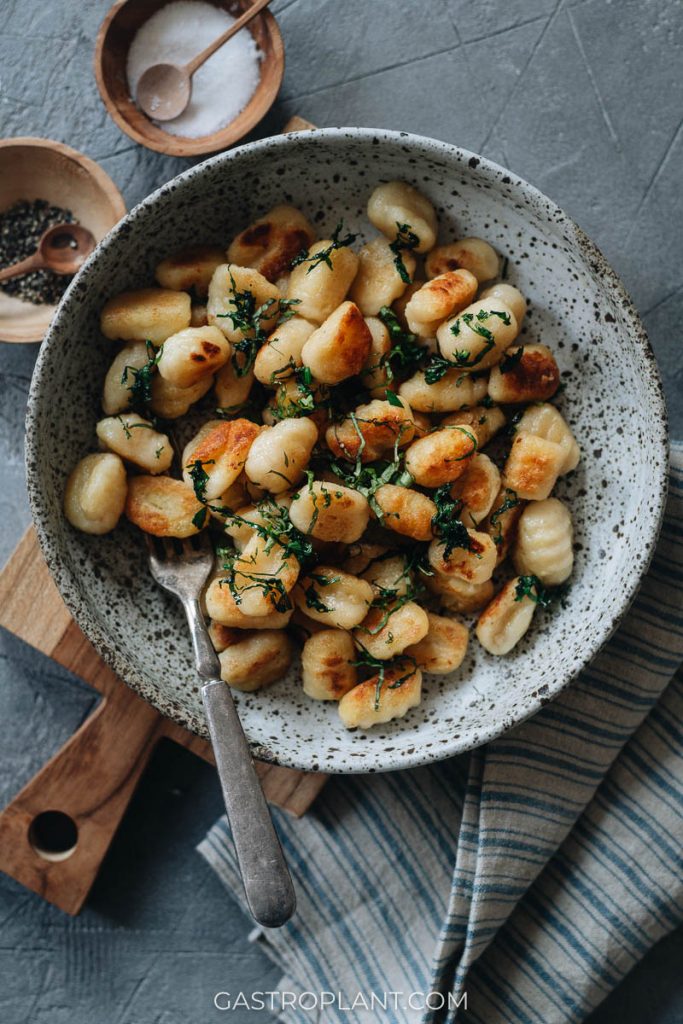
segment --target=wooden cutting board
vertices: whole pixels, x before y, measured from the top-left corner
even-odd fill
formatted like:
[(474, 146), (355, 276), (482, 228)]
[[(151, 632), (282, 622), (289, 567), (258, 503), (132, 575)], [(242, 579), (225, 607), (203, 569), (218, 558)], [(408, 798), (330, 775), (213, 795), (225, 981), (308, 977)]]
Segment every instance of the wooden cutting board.
[[(47, 568), (34, 531), (29, 528), (0, 575), (0, 625), (84, 680), (102, 695), (97, 707), (68, 741), (0, 813), (0, 869), (69, 914), (79, 913), (145, 768), (159, 740), (167, 737), (213, 764), (211, 745), (161, 716), (114, 675), (76, 625), (61, 598)], [(267, 800), (297, 816), (305, 813), (325, 783), (327, 776), (256, 763)], [(293, 118), (283, 130), (294, 131), (314, 127), (300, 118)]]

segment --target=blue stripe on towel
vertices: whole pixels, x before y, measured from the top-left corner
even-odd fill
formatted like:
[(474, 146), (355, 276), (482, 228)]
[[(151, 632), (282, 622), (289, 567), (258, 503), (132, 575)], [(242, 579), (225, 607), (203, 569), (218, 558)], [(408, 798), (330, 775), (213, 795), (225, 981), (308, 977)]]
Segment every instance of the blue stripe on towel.
[[(407, 772), (332, 780), (310, 813), (298, 821), (276, 811), (277, 823), (299, 895), (298, 915), (282, 929), (259, 936), (264, 949), (282, 967), (287, 991), (339, 991), (348, 999), (359, 993), (435, 989), (457, 1000), (467, 993), (467, 1006), (437, 1014), (401, 1006), (384, 1017), (358, 1010), (353, 1024), (385, 1019), (397, 1024), (579, 1024), (656, 940), (683, 920), (683, 682), (671, 678), (683, 661), (683, 456), (674, 451), (667, 516), (654, 562), (629, 615), (596, 660), (550, 705), (508, 735), (465, 757)], [(200, 846), (202, 853), (238, 898), (243, 898), (227, 826), (222, 819)], [(295, 1006), (279, 1013), (285, 1024), (302, 1024), (316, 1018)], [(348, 1024), (348, 1012), (328, 1006), (323, 1020)]]

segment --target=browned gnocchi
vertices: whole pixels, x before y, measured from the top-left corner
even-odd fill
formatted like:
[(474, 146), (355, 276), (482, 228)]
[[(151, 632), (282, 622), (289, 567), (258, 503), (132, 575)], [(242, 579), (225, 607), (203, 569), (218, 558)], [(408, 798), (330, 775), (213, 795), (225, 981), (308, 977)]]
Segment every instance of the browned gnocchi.
[(146, 534), (186, 539), (203, 530), (215, 547), (216, 565), (202, 599), (225, 684), (249, 692), (271, 685), (287, 674), (299, 645), (303, 692), (312, 699), (336, 704), (343, 727), (363, 730), (401, 718), (421, 703), (422, 674), (447, 675), (465, 670), (470, 634), (493, 657), (513, 652), (552, 588), (566, 585), (575, 564), (570, 506), (552, 495), (557, 480), (578, 466), (580, 451), (569, 424), (551, 400), (560, 390), (560, 370), (552, 350), (537, 338), (525, 295), (501, 274), (502, 256), (483, 238), (467, 237), (437, 245), (439, 225), (432, 201), (410, 182), (392, 180), (377, 184), (366, 205), (369, 226), (362, 239), (339, 223), (321, 239), (306, 213), (289, 204), (275, 205), (222, 244), (191, 245), (159, 262), (148, 286), (109, 297), (101, 312), (100, 327), (109, 347), (119, 341), (104, 379), (96, 437), (103, 452), (82, 455), (64, 484), (64, 515), (75, 528), (97, 535), (112, 531), (123, 514)]

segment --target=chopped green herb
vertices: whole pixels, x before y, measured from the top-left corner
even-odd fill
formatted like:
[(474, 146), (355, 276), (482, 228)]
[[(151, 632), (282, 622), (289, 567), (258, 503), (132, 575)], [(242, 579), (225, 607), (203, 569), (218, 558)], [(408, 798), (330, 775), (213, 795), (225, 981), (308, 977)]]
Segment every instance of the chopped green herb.
[(512, 371), (521, 361), (524, 351), (523, 346), (520, 346), (514, 351), (504, 356), (499, 365), (500, 371), (502, 374), (506, 374)]
[(340, 220), (331, 236), (331, 242), (329, 246), (313, 255), (309, 255), (309, 250), (303, 249), (292, 261), (290, 267), (292, 269), (304, 263), (309, 263), (312, 265), (307, 269), (307, 274), (324, 262), (332, 271), (333, 267), (331, 259), (331, 255), (334, 250), (351, 245), (358, 238), (357, 234), (350, 233), (341, 239), (340, 234), (343, 228), (343, 220)]
[[(145, 410), (150, 404), (152, 400), (152, 381), (155, 370), (163, 351), (163, 345), (157, 349), (150, 340), (146, 340), (147, 362), (141, 367), (126, 365), (123, 370), (121, 378), (121, 384), (127, 387), (130, 392), (130, 404), (134, 409)], [(128, 384), (129, 374), (133, 379), (132, 384)]]
[(140, 423), (131, 423), (130, 420), (126, 421), (119, 413), (115, 418), (121, 423), (126, 439), (130, 439), (132, 436), (132, 429), (143, 429), (156, 430), (156, 425), (153, 423), (144, 422)]
[(506, 488), (504, 492), (504, 497), (502, 503), (494, 510), (490, 513), (489, 520), (489, 525), (497, 531), (491, 536), (497, 548), (500, 547), (503, 541), (502, 531), (503, 525), (500, 518), (508, 511), (518, 506), (520, 502), (516, 492), (510, 488)]
[(486, 340), (486, 346), (471, 360), (469, 350), (457, 350), (454, 359), (454, 365), (462, 368), (476, 366), (495, 346), (495, 338), (493, 333), (482, 324), (492, 316), (497, 316), (508, 326), (511, 322), (508, 312), (482, 309), (475, 314), (465, 312), (454, 322), (450, 329), (451, 334), (457, 337), (460, 333), (460, 321), (466, 324), (473, 332)]
[[(359, 643), (360, 651), (356, 660), (350, 663), (355, 667), (369, 668), (378, 676), (375, 688), (374, 711), (378, 711), (380, 704), (381, 690), (385, 681), (387, 669), (397, 665), (396, 661), (377, 659), (363, 645)], [(412, 657), (405, 655), (400, 658), (401, 663), (406, 662), (411, 666), (406, 673), (389, 684), (388, 689), (397, 689), (408, 679), (414, 675), (417, 669), (417, 661)]]
[(209, 481), (209, 477), (203, 466), (215, 464), (215, 460), (212, 459), (203, 461), (199, 460), (195, 460), (188, 468), (188, 473), (193, 485), (196, 498), (203, 503), (205, 502), (205, 495), (206, 487)]
[(399, 397), (394, 392), (389, 389), (386, 389), (385, 394), (386, 399), (389, 404), (395, 407), (403, 408), (403, 404)]
[(439, 354), (432, 354), (425, 370), (425, 380), (428, 385), (433, 385), (442, 379), (446, 373), (452, 369), (456, 368), (456, 364), (450, 361)]
[(195, 513), (192, 519), (193, 524), (199, 531), (203, 528), (207, 520), (209, 514), (209, 510), (205, 505)]
[(380, 522), (383, 522), (384, 514), (375, 497), (376, 491), (385, 484), (409, 487), (414, 481), (403, 465), (404, 453), (399, 450), (403, 427), (400, 427), (394, 444), (392, 460), (385, 459), (363, 464), (362, 453), (366, 445), (365, 439), (361, 431), (354, 413), (349, 416), (361, 441), (353, 468), (322, 453), (318, 457), (326, 460), (326, 465), (345, 485), (354, 489), (367, 498), (373, 512)]
[(280, 386), (276, 392), (275, 404), (269, 407), (273, 416), (278, 421), (298, 416), (304, 416), (326, 406), (328, 402), (324, 389), (318, 388), (321, 397), (319, 401), (316, 397), (316, 393), (313, 388), (313, 381), (310, 368), (305, 366), (295, 366), (293, 374), (296, 383), (297, 393), (297, 398), (284, 386)]
[(468, 551), (474, 551), (474, 545), (471, 537), (460, 517), (463, 506), (463, 500), (452, 498), (451, 491), (452, 484), (446, 483), (435, 490), (432, 497), (437, 509), (436, 513), (432, 519), (432, 527), (434, 532), (444, 543), (444, 558), (448, 558), (454, 549), (459, 548)]
[(426, 354), (427, 350), (418, 343), (417, 336), (409, 332), (403, 330), (394, 311), (389, 306), (382, 306), (379, 312), (379, 318), (387, 328), (392, 346), (385, 359), (385, 364), (390, 372), (388, 378), (393, 379), (394, 371), (398, 371), (410, 376), (417, 369)]
[(316, 586), (321, 587), (329, 586), (340, 581), (340, 576), (329, 577), (322, 574), (310, 573), (308, 578), (311, 582), (303, 589), (307, 607), (311, 608), (322, 613), (330, 612), (330, 607), (323, 602), (316, 589)]
[(238, 291), (232, 271), (229, 271), (232, 293), (230, 302), (235, 311), (218, 314), (219, 317), (230, 319), (235, 330), (239, 330), (243, 336), (233, 343), (232, 361), (236, 375), (240, 377), (246, 375), (252, 368), (259, 349), (266, 340), (267, 334), (262, 325), (262, 320), (269, 320), (277, 317), (276, 328), (296, 314), (291, 307), (300, 303), (298, 299), (269, 299), (257, 308), (255, 297), (251, 290)]
[(394, 241), (390, 244), (389, 248), (394, 254), (394, 264), (402, 281), (406, 284), (411, 284), (411, 279), (402, 257), (402, 251), (412, 251), (418, 246), (420, 241), (418, 236), (411, 229), (411, 225), (396, 222), (397, 231), (397, 235)]
[(522, 601), (526, 596), (543, 608), (548, 609), (551, 603), (551, 597), (544, 588), (538, 578), (533, 575), (519, 577), (515, 589), (515, 602)]

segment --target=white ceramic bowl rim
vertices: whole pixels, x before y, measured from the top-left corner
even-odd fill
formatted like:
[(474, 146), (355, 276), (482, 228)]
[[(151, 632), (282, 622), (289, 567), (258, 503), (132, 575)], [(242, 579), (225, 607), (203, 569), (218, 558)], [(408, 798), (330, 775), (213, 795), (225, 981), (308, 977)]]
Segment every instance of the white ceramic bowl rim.
[[(620, 307), (624, 323), (640, 359), (649, 386), (647, 395), (658, 430), (648, 441), (661, 469), (651, 501), (649, 540), (638, 570), (625, 578), (626, 587), (616, 597), (611, 617), (597, 625), (594, 657), (620, 623), (631, 604), (654, 552), (664, 511), (668, 487), (668, 440), (666, 406), (657, 364), (642, 323), (621, 280), (600, 251), (572, 219), (542, 193), (510, 171), (483, 157), (445, 142), (408, 133), (379, 129), (339, 127), (292, 133), (255, 141), (211, 157), (180, 174), (143, 199), (99, 244), (63, 296), (41, 348), (32, 378), (27, 407), (27, 463), (35, 443), (33, 427), (41, 401), (49, 401), (49, 394), (44, 390), (43, 367), (51, 345), (58, 341), (59, 327), (75, 287), (88, 279), (100, 253), (114, 246), (118, 237), (160, 197), (178, 188), (179, 184), (201, 174), (206, 167), (229, 163), (244, 154), (268, 150), (269, 158), (277, 148), (287, 148), (302, 138), (343, 139), (350, 136), (369, 141), (378, 138), (442, 157), (445, 152), (461, 164), (468, 164), (494, 185), (503, 178), (508, 193), (523, 207), (532, 202), (543, 206), (550, 217), (574, 234), (576, 246)], [(73, 572), (60, 572), (59, 589), (69, 611), (107, 663), (135, 691), (149, 699), (149, 686), (112, 644), (81, 595)], [(386, 755), (380, 768), (369, 768), (361, 764), (348, 763), (342, 768), (324, 764), (319, 766), (296, 756), (278, 757), (272, 750), (251, 744), (256, 757), (301, 770), (356, 771), (404, 769), (443, 759), (472, 748), (473, 744), (460, 735), (451, 742), (425, 751), (418, 743), (411, 754)], [(517, 706), (513, 715), (479, 730), (477, 745), (490, 741), (532, 715), (564, 689), (592, 659), (586, 658), (564, 665), (551, 689), (545, 687)], [(50, 518), (41, 500), (40, 481), (29, 473), (27, 482), (32, 515), (38, 538), (48, 561), (51, 544)], [(168, 713), (163, 701), (163, 683), (159, 683), (160, 700), (149, 700), (163, 714)]]

